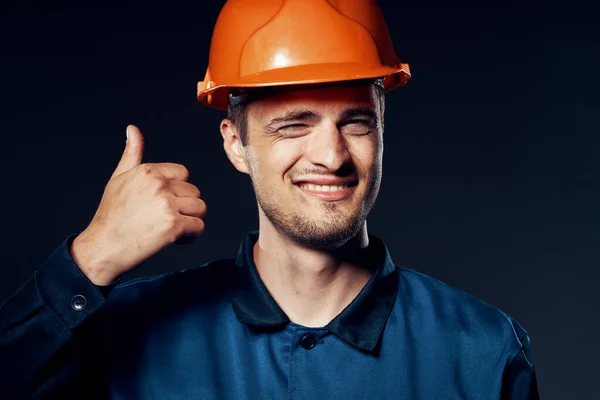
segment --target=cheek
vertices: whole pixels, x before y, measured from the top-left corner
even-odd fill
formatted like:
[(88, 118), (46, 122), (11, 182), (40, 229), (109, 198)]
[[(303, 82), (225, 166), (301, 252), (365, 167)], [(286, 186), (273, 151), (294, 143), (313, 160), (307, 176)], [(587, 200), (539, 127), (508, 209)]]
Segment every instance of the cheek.
[(382, 153), (383, 149), (380, 141), (375, 138), (362, 137), (352, 143), (351, 153), (356, 164), (361, 173), (366, 174), (374, 170), (380, 169), (380, 165), (382, 160)]
[(262, 147), (256, 152), (257, 156), (257, 163), (259, 167), (259, 173), (264, 180), (272, 181), (275, 180), (283, 180), (286, 174), (296, 163), (301, 156), (304, 145), (301, 141), (286, 140), (282, 140), (277, 142), (268, 144)]

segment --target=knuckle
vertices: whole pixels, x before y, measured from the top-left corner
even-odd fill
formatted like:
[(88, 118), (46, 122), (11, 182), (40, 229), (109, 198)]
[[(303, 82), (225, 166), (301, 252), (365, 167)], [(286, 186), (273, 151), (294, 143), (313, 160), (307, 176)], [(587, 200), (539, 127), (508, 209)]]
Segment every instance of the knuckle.
[(168, 218), (172, 218), (176, 215), (175, 210), (176, 212), (172, 199), (167, 196), (162, 196), (159, 200), (159, 206), (163, 214)]
[(153, 193), (156, 194), (161, 192), (168, 188), (169, 186), (168, 180), (164, 178), (157, 176), (152, 179), (151, 186)]
[(181, 229), (179, 225), (177, 216), (173, 214), (168, 214), (165, 218), (165, 230), (168, 234), (169, 238), (172, 239), (176, 240), (177, 238), (181, 233), (180, 231)]
[(178, 231), (174, 230), (172, 230), (169, 235), (168, 238), (169, 243), (173, 243), (177, 241), (181, 235)]
[(147, 175), (151, 174), (153, 171), (152, 166), (149, 164), (141, 164), (137, 167), (141, 174)]

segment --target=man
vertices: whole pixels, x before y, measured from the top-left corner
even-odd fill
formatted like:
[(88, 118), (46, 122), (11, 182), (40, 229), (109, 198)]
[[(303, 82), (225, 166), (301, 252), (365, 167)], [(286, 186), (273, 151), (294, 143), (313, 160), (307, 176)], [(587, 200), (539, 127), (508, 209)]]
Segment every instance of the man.
[(206, 207), (197, 188), (189, 183), (186, 167), (172, 163), (142, 164), (144, 138), (137, 128), (129, 125), (126, 149), (105, 190), (94, 219), (82, 233), (68, 237), (37, 272), (1, 308), (3, 393), (16, 397), (162, 399), (198, 398), (249, 399), (323, 399), (327, 398), (436, 399), (533, 399), (538, 397), (529, 339), (524, 329), (507, 315), (467, 294), (417, 272), (395, 266), (382, 241), (367, 232), (366, 218), (376, 199), (382, 174), (384, 92), (403, 85), (409, 77), (408, 66), (397, 61), (376, 1), (287, 0), (283, 1), (230, 0), (223, 8), (213, 34), (209, 67), (198, 92), (200, 102), (229, 112), (220, 127), (225, 151), (235, 168), (251, 177), (258, 204), (259, 230), (246, 235), (235, 260), (225, 259), (184, 271), (118, 284), (118, 277), (171, 243), (183, 243), (203, 232)]

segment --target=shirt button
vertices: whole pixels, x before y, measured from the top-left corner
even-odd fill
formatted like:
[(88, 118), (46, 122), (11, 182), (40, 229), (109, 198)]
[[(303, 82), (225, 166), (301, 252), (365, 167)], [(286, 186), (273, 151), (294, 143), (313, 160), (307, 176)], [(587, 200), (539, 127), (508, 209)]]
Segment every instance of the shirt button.
[(301, 338), (300, 342), (302, 347), (307, 350), (314, 348), (317, 342), (316, 336), (313, 334), (306, 334)]
[(71, 303), (72, 307), (75, 311), (83, 311), (87, 306), (87, 299), (82, 295), (75, 295), (72, 299)]

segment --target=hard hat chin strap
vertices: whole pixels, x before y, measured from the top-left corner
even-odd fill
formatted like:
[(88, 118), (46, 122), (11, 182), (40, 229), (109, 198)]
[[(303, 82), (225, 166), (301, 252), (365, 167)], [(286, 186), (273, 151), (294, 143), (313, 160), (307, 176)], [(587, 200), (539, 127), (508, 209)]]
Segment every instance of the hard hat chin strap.
[(311, 88), (338, 85), (360, 86), (370, 83), (384, 89), (383, 80), (382, 78), (377, 78), (375, 79), (367, 79), (343, 81), (331, 82), (306, 85), (307, 84), (297, 85), (275, 86), (268, 87), (236, 88), (232, 89), (228, 96), (228, 106), (233, 107), (243, 104), (247, 104), (256, 100), (265, 98), (273, 95), (300, 89), (309, 85)]

